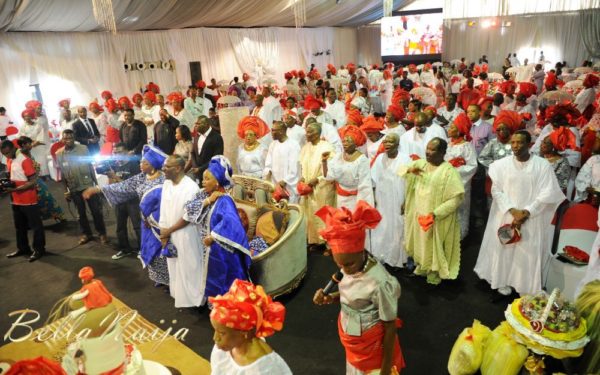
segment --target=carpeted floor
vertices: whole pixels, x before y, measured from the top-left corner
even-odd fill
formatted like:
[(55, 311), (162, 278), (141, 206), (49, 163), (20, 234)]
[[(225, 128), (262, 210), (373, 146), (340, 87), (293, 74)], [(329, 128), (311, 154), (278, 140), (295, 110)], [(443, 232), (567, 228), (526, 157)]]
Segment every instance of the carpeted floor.
[[(93, 242), (77, 247), (78, 224), (67, 209), (68, 223), (60, 224), (46, 223), (47, 256), (34, 263), (28, 263), (26, 258), (8, 259), (4, 255), (15, 250), (14, 229), (8, 198), (4, 195), (0, 200), (1, 213), (0, 220), (0, 334), (3, 338), (14, 320), (7, 315), (18, 309), (30, 308), (41, 312), (41, 321), (46, 319), (49, 310), (58, 299), (80, 288), (77, 271), (85, 265), (93, 266), (98, 277), (103, 280), (110, 291), (132, 308), (137, 310), (150, 321), (164, 329), (172, 326), (174, 331), (183, 327), (190, 329), (184, 343), (208, 360), (212, 346), (212, 331), (207, 312), (200, 313), (190, 309), (179, 310), (174, 308), (172, 298), (161, 289), (153, 287), (138, 259), (130, 257), (115, 261), (109, 257), (116, 252), (113, 248)], [(492, 294), (486, 283), (480, 281), (472, 271), (478, 254), (483, 228), (472, 229), (464, 244), (459, 279), (434, 287), (426, 284), (424, 279), (397, 275), (402, 287), (402, 295), (399, 301), (399, 313), (404, 322), (399, 334), (407, 366), (403, 374), (446, 374), (447, 360), (454, 341), (463, 328), (476, 319), (493, 328), (502, 320), (507, 301), (500, 303), (491, 303)], [(280, 298), (288, 310), (284, 330), (268, 340), (271, 345), (287, 362), (295, 374), (344, 374), (344, 352), (338, 339), (336, 322), (339, 306), (318, 307), (312, 304), (312, 297), (316, 289), (323, 286), (335, 269), (332, 259), (318, 254), (310, 254), (307, 274), (301, 285), (293, 294)], [(105, 207), (109, 239), (116, 244), (114, 213)], [(51, 191), (65, 210), (67, 206), (62, 197), (62, 186), (50, 181)], [(17, 329), (12, 336), (17, 337), (26, 333), (25, 329)], [(42, 322), (32, 323), (34, 328), (40, 327)]]

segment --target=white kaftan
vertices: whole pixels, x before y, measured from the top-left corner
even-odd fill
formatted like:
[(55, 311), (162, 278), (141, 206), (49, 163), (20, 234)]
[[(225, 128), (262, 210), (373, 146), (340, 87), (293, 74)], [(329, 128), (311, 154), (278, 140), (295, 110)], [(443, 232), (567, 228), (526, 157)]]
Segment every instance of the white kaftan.
[(458, 210), (458, 217), (461, 233), (461, 240), (467, 236), (469, 229), (470, 200), (471, 194), (471, 180), (476, 173), (478, 164), (476, 151), (473, 145), (469, 142), (464, 142), (460, 144), (449, 144), (444, 159), (446, 162), (456, 158), (463, 158), (466, 164), (455, 169), (458, 171), (464, 186), (465, 193), (463, 202)]
[(40, 169), (39, 176), (47, 176), (49, 173), (47, 158), (49, 154), (50, 141), (48, 133), (39, 122), (32, 125), (27, 123), (23, 123), (19, 130), (18, 137), (27, 136), (35, 142), (37, 141), (43, 143), (32, 148), (31, 153), (32, 158), (40, 165)]
[(251, 177), (260, 178), (262, 177), (265, 164), (266, 155), (268, 148), (260, 144), (253, 150), (249, 151), (245, 149), (242, 143), (238, 148), (238, 154), (236, 163), (237, 171), (242, 175)]
[(271, 175), (271, 181), (276, 184), (283, 180), (286, 184), (285, 189), (289, 196), (289, 203), (297, 203), (299, 198), (297, 192), (297, 184), (300, 178), (300, 168), (299, 159), (301, 147), (292, 139), (288, 138), (285, 142), (273, 141), (269, 147), (265, 162), (265, 168), (263, 174), (265, 179), (268, 175), (270, 171)]
[[(374, 203), (373, 188), (370, 173), (369, 160), (362, 154), (353, 161), (345, 161), (342, 154), (338, 154), (335, 158), (327, 160), (328, 170), (326, 180), (335, 182), (342, 189), (337, 189), (337, 207), (346, 207), (353, 212), (358, 200), (363, 200), (373, 207)], [(356, 192), (356, 195), (340, 195), (340, 190), (350, 192)]]
[(215, 345), (211, 353), (210, 363), (212, 375), (260, 375), (264, 374), (273, 375), (291, 375), (292, 373), (285, 361), (274, 351), (262, 357), (250, 364), (244, 366), (237, 364), (229, 352), (221, 350)]
[(404, 246), (404, 216), (401, 210), (405, 197), (405, 180), (396, 173), (402, 166), (406, 166), (412, 162), (408, 154), (400, 151), (395, 158), (391, 159), (385, 153), (378, 156), (371, 169), (372, 181), (375, 188), (375, 205), (382, 217), (380, 222), (371, 232), (371, 254), (380, 261), (394, 267), (402, 267), (408, 258)]
[[(527, 162), (519, 162), (513, 155), (491, 163), (488, 174), (492, 180), (492, 193), (493, 201), (475, 269), (479, 277), (488, 281), (493, 289), (510, 286), (522, 294), (535, 294), (542, 290), (542, 268), (549, 255), (552, 238), (547, 233), (556, 208), (565, 198), (550, 164), (544, 159), (532, 154)], [(499, 240), (497, 232), (501, 225), (512, 223), (513, 217), (509, 212), (510, 208), (523, 209), (530, 211), (530, 217), (521, 227), (521, 241), (504, 246)]]
[(332, 119), (335, 120), (335, 127), (338, 129), (342, 127), (346, 124), (347, 119), (346, 118), (346, 111), (344, 103), (338, 100), (337, 100), (332, 104), (326, 101), (326, 106), (323, 111), (329, 114)]
[[(190, 223), (183, 228), (172, 233), (170, 240), (177, 250), (177, 257), (167, 258), (167, 262), (170, 284), (170, 294), (175, 300), (175, 307), (179, 308), (199, 306), (204, 303), (204, 291), (201, 287), (204, 273), (203, 266), (203, 245), (200, 236), (200, 229), (198, 225)], [(185, 176), (176, 186), (171, 180), (165, 180), (162, 188), (159, 224), (161, 228), (167, 228), (173, 226), (179, 219), (184, 218), (185, 210), (185, 204), (192, 199), (200, 190), (199, 186), (189, 177)]]

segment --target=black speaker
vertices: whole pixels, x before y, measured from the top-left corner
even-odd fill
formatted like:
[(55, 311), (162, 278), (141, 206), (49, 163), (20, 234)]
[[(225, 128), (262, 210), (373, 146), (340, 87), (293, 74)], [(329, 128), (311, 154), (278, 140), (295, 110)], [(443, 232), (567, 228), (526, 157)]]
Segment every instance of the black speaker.
[(198, 60), (193, 62), (189, 62), (190, 73), (191, 79), (191, 85), (195, 85), (198, 81), (202, 80), (202, 77), (201, 64)]

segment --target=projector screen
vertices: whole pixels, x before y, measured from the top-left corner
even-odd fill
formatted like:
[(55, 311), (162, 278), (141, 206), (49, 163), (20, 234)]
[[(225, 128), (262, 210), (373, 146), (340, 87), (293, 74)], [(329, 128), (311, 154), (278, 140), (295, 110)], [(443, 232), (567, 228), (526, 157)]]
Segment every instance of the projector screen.
[(443, 19), (442, 12), (437, 10), (433, 13), (430, 11), (422, 11), (420, 14), (415, 11), (402, 15), (390, 17), (385, 17), (381, 19), (381, 56), (388, 57), (408, 58), (413, 57), (419, 59), (419, 57), (441, 57), (442, 49), (442, 41)]

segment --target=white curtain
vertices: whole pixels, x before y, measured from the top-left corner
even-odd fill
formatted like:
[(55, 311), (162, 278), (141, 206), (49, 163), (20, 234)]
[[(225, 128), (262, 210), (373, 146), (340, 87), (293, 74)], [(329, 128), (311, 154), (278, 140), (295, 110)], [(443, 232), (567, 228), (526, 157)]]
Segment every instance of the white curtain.
[(5, 44), (2, 39), (0, 42), (0, 82), (2, 82), (2, 88), (0, 91), (0, 106), (7, 108), (7, 115), (12, 119), (15, 124), (20, 124), (22, 121), (20, 117), (21, 112), (24, 108), (24, 103), (29, 100), (33, 99), (30, 88), (30, 76), (31, 66), (28, 58), (18, 51)]
[(591, 9), (600, 7), (600, 0), (544, 0), (538, 1), (516, 0), (445, 0), (443, 9), (444, 19), (476, 18), (481, 17), (491, 17), (539, 13), (562, 12), (577, 11), (583, 9)]
[(365, 65), (377, 64), (381, 65), (381, 25), (371, 25), (369, 26), (360, 27), (357, 29), (358, 37), (358, 64)]
[(522, 64), (526, 57), (530, 63), (537, 62), (542, 51), (546, 60), (553, 64), (559, 61), (567, 61), (569, 66), (577, 66), (591, 55), (585, 49), (580, 31), (578, 13), (569, 13), (565, 14), (550, 14), (530, 16), (519, 16), (503, 17), (503, 21), (511, 22), (511, 27), (504, 27), (496, 26), (482, 29), (479, 22), (472, 26), (468, 26), (468, 19), (446, 21), (444, 29), (443, 59), (449, 61), (453, 59), (464, 57), (469, 61), (477, 61), (483, 54), (487, 55), (490, 65), (490, 71), (500, 71), (505, 58), (510, 53), (516, 53)]
[(580, 24), (579, 24), (582, 37), (582, 41), (588, 53), (596, 59), (600, 59), (600, 10), (596, 9), (594, 10), (588, 10), (580, 12)]
[[(58, 101), (64, 98), (71, 98), (72, 104), (86, 105), (95, 98), (100, 100), (100, 91), (108, 89), (116, 96), (130, 96), (152, 81), (159, 85), (163, 94), (175, 90), (183, 91), (191, 82), (188, 62), (200, 61), (204, 80), (208, 82), (211, 78), (229, 80), (246, 72), (253, 76), (258, 62), (268, 73), (274, 74), (279, 83), (284, 83), (283, 73), (292, 69), (307, 69), (312, 62), (323, 73), (328, 63), (339, 65), (357, 61), (357, 32), (355, 28), (272, 28), (238, 29), (204, 28), (160, 31), (124, 32), (114, 35), (106, 33), (3, 33), (0, 43), (2, 62), (0, 66), (0, 75), (11, 89), (0, 92), (0, 106), (6, 106), (10, 114), (20, 113), (29, 97), (30, 69), (35, 69), (46, 109), (50, 120), (58, 118)], [(125, 71), (123, 63), (154, 62), (174, 60), (174, 70), (163, 70)], [(12, 95), (21, 91), (22, 95)]]

